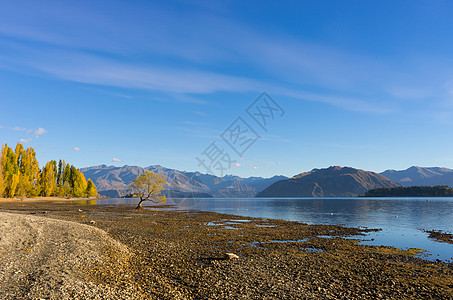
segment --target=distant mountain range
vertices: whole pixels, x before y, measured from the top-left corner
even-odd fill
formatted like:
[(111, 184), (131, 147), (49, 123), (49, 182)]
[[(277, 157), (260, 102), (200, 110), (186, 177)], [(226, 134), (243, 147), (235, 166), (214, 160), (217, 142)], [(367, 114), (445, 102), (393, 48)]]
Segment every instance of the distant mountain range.
[(274, 183), (264, 190), (258, 193), (256, 197), (352, 197), (362, 195), (370, 189), (381, 188), (385, 187), (390, 188), (400, 186), (397, 183), (379, 174), (372, 172), (346, 167), (333, 166), (325, 169), (313, 169), (312, 171), (302, 173), (290, 178)]
[(407, 187), (412, 186), (431, 186), (444, 185), (453, 188), (453, 171), (452, 169), (436, 167), (420, 167), (414, 166), (404, 170), (397, 171), (395, 170), (387, 170), (381, 173), (380, 174), (402, 185)]
[(190, 172), (180, 171), (163, 167), (158, 165), (144, 168), (137, 166), (127, 166), (120, 167), (101, 165), (99, 166), (89, 167), (80, 169), (87, 179), (89, 178), (96, 184), (99, 194), (109, 197), (121, 197), (130, 193), (129, 186), (136, 177), (148, 171), (163, 175), (166, 179), (166, 183), (165, 192), (168, 197), (219, 197), (223, 198), (244, 197), (253, 197), (260, 191), (274, 182), (288, 178), (284, 176), (275, 176), (271, 178), (251, 177), (245, 178), (229, 175), (222, 177), (196, 172)]
[(250, 197), (348, 197), (362, 195), (368, 190), (378, 188), (390, 188), (400, 186), (430, 186), (445, 185), (453, 188), (453, 169), (434, 167), (429, 168), (417, 167), (411, 167), (406, 170), (387, 170), (379, 174), (372, 172), (346, 167), (335, 166), (323, 169), (314, 169), (308, 172), (301, 173), (291, 178), (283, 176), (276, 176), (269, 178), (256, 177), (242, 178), (237, 176), (229, 175), (222, 177), (196, 172), (186, 172), (167, 168), (157, 165), (144, 168), (136, 166), (127, 166), (120, 167), (102, 165), (80, 169), (88, 180), (89, 177), (96, 185), (100, 194), (109, 197), (121, 197), (130, 193), (129, 186), (134, 179), (148, 170), (163, 175), (167, 182), (165, 194), (169, 197), (216, 197), (227, 198)]

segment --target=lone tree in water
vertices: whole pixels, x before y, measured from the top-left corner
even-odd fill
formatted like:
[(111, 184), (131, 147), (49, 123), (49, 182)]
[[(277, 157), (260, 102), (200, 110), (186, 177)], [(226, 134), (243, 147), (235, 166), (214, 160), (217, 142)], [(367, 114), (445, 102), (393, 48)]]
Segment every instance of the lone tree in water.
[(164, 186), (166, 182), (163, 176), (149, 171), (146, 171), (145, 173), (137, 177), (133, 181), (130, 186), (134, 193), (140, 198), (140, 202), (138, 204), (137, 209), (142, 208), (142, 202), (147, 200), (155, 202), (166, 203), (166, 196), (158, 196), (164, 190)]

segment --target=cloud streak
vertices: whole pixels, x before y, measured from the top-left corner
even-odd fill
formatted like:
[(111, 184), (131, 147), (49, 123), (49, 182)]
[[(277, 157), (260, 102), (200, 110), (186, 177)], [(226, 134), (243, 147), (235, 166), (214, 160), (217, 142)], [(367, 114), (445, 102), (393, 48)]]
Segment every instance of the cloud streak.
[[(196, 19), (189, 13), (175, 15), (172, 11), (162, 6), (148, 4), (138, 13), (133, 5), (115, 3), (123, 13), (101, 11), (94, 6), (88, 6), (82, 11), (78, 6), (59, 2), (52, 2), (58, 9), (50, 11), (30, 2), (31, 11), (40, 13), (23, 13), (12, 5), (0, 13), (0, 33), (8, 37), (21, 38), (4, 41), (0, 46), (8, 50), (4, 55), (0, 49), (0, 62), (4, 68), (39, 76), (49, 76), (69, 81), (158, 92), (178, 101), (199, 101), (194, 95), (221, 92), (259, 92), (266, 90), (276, 95), (283, 95), (306, 101), (322, 102), (356, 112), (377, 113), (390, 113), (399, 109), (400, 101), (415, 99), (430, 101), (437, 98), (444, 99), (448, 88), (437, 84), (438, 79), (448, 80), (448, 70), (453, 64), (449, 60), (445, 65), (437, 63), (443, 58), (404, 59), (393, 61), (345, 51), (326, 45), (312, 43), (290, 35), (270, 34), (233, 19), (228, 19), (212, 9), (200, 12)], [(225, 71), (220, 65), (241, 65), (250, 72)], [(124, 19), (133, 10), (135, 19)], [(72, 12), (63, 16), (60, 11)], [(153, 12), (151, 17), (144, 11)], [(428, 68), (430, 59), (433, 68)], [(65, 28), (61, 32), (54, 28)], [(135, 56), (143, 58), (138, 61)], [(14, 12), (7, 14), (8, 9)]]

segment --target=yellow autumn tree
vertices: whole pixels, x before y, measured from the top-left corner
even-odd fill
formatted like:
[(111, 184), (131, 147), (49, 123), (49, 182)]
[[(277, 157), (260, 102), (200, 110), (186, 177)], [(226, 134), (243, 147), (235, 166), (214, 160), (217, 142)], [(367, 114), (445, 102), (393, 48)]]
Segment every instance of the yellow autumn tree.
[(21, 144), (17, 144), (15, 152), (17, 164), (19, 168), (19, 181), (18, 185), (16, 189), (16, 194), (21, 197), (31, 197), (39, 195), (38, 178), (39, 170), (39, 166), (38, 162), (36, 158), (36, 154), (34, 149), (30, 147), (25, 150)]
[(41, 171), (36, 157), (36, 153), (34, 149), (30, 147), (25, 149), (23, 145), (18, 142), (14, 152), (7, 144), (3, 144), (0, 153), (0, 197), (7, 197), (11, 198), (17, 196), (22, 198), (29, 197), (43, 196), (86, 197), (93, 197), (97, 196), (97, 189), (94, 183), (90, 180), (87, 182), (83, 173), (73, 166), (60, 159), (59, 164), (54, 160), (47, 162)]
[(84, 175), (79, 170), (74, 167), (72, 167), (75, 171), (71, 171), (73, 178), (72, 177), (73, 185), (73, 196), (76, 197), (85, 197), (87, 188), (87, 182)]
[(97, 189), (95, 185), (91, 179), (88, 179), (87, 184), (86, 193), (86, 197), (96, 197), (97, 195)]
[(47, 162), (45, 166), (42, 168), (42, 172), (40, 177), (41, 195), (44, 196), (49, 197), (47, 196), (52, 196), (56, 188), (55, 175), (54, 167), (52, 162)]
[(3, 167), (2, 169), (3, 162), (2, 164), (3, 158), (3, 146), (2, 149), (0, 153), (0, 198), (3, 197), (4, 188), (3, 179)]
[(57, 190), (56, 195), (60, 197), (71, 197), (72, 193), (71, 172), (71, 166), (63, 160), (61, 158), (58, 165), (57, 176)]
[(28, 189), (27, 196), (30, 197), (34, 197), (38, 195), (39, 193), (39, 174), (40, 172), (39, 165), (38, 161), (36, 157), (36, 153), (34, 149), (30, 147), (31, 148), (27, 148), (27, 154), (28, 160), (26, 168), (28, 173), (27, 180)]
[(3, 194), (5, 197), (12, 198), (15, 196), (17, 186), (18, 186), (20, 174), (19, 172), (19, 168), (17, 164), (17, 158), (15, 152), (11, 148), (4, 144), (2, 148), (2, 163), (1, 167), (2, 169), (3, 185), (2, 183)]
[(16, 195), (22, 198), (25, 198), (27, 193), (27, 172), (25, 165), (27, 164), (28, 160), (27, 156), (24, 150), (24, 148), (22, 144), (18, 143), (16, 146), (15, 152), (16, 156), (16, 163), (19, 169), (19, 180), (18, 184), (16, 188)]
[(137, 177), (133, 181), (130, 186), (131, 190), (138, 196), (140, 200), (137, 206), (137, 210), (142, 208), (142, 202), (147, 200), (155, 202), (166, 203), (166, 198), (164, 195), (160, 196), (160, 195), (164, 190), (164, 186), (166, 182), (163, 176), (149, 171), (146, 171), (145, 173)]

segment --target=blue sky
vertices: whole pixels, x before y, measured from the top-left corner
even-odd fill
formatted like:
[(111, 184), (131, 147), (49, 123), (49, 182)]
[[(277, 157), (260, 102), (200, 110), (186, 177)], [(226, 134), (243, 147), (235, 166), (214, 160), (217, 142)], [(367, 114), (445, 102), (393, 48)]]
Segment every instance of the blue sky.
[[(232, 1), (167, 1), (163, 2), (135, 1), (0, 1), (0, 142), (14, 145), (19, 141), (36, 149), (41, 165), (49, 160), (62, 158), (78, 167), (106, 164), (147, 166), (157, 164), (181, 170), (207, 172), (197, 159), (202, 157), (212, 142), (230, 156), (231, 167), (223, 172), (243, 176), (294, 175), (303, 171), (335, 165), (348, 166), (380, 172), (386, 169), (404, 169), (412, 165), (453, 167), (453, 17), (453, 1)], [(261, 137), (239, 157), (222, 139), (221, 135), (240, 116)], [(245, 111), (265, 90), (285, 112), (270, 118), (265, 132)]]

